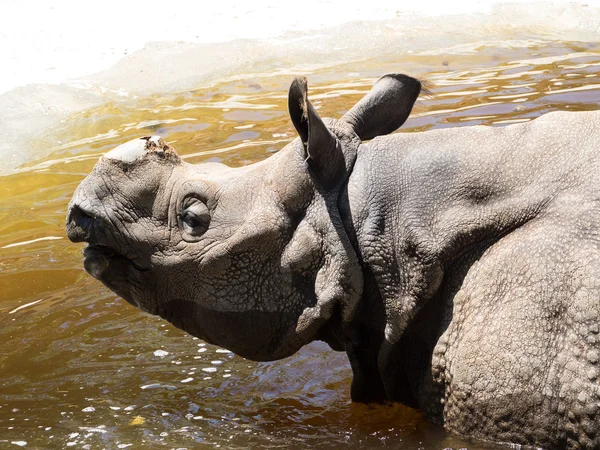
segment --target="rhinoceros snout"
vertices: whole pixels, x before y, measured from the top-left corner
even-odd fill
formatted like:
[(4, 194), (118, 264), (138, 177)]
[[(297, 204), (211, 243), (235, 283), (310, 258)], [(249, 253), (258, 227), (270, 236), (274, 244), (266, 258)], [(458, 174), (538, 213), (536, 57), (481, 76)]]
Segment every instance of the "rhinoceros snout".
[(90, 231), (95, 220), (92, 216), (77, 205), (71, 205), (69, 211), (66, 229), (68, 238), (73, 242), (82, 242), (89, 241), (90, 237)]

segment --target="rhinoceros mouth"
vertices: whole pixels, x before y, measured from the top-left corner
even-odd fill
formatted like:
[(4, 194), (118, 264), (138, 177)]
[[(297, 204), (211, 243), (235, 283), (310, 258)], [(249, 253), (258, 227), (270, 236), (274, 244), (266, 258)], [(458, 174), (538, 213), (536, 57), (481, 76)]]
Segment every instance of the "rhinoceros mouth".
[(89, 243), (83, 252), (84, 256), (84, 269), (95, 278), (100, 279), (108, 268), (108, 267), (116, 262), (125, 263), (130, 265), (138, 271), (142, 272), (149, 270), (149, 267), (145, 266), (136, 258), (130, 258), (109, 246), (92, 243)]

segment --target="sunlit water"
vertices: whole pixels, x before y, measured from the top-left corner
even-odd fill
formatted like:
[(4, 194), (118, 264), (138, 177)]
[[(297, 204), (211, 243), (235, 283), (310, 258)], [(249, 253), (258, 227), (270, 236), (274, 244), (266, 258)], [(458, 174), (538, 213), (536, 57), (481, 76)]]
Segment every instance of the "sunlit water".
[[(155, 134), (163, 135), (189, 163), (215, 160), (237, 166), (262, 160), (296, 137), (285, 108), (290, 74), (264, 74), (258, 77), (176, 94), (156, 95), (103, 105), (69, 118), (35, 145), (52, 151), (48, 158), (27, 163), (17, 172), (0, 179), (0, 446), (35, 448), (240, 448), (290, 448), (358, 446), (362, 448), (491, 448), (490, 444), (464, 441), (424, 422), (418, 412), (398, 405), (368, 406), (353, 404), (349, 400), (350, 369), (345, 357), (316, 342), (289, 359), (271, 363), (254, 363), (184, 334), (163, 321), (134, 309), (87, 275), (82, 268), (82, 245), (68, 243), (64, 230), (66, 206), (76, 186), (91, 169), (99, 155), (132, 138)], [(452, 53), (398, 54), (395, 59), (372, 60), (308, 71), (310, 98), (322, 116), (339, 117), (367, 92), (377, 77), (386, 72), (406, 72), (429, 80), (431, 95), (420, 100), (402, 132), (481, 124), (498, 126), (532, 119), (551, 110), (591, 110), (600, 108), (600, 50), (596, 44), (535, 41), (505, 41), (463, 49)]]

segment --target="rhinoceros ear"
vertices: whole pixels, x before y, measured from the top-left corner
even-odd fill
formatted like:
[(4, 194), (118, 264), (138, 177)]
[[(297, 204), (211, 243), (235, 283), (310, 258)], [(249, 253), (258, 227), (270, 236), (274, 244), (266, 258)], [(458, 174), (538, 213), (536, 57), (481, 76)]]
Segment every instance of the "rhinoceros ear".
[(368, 94), (364, 97), (350, 110), (341, 119), (351, 125), (361, 140), (368, 140), (378, 136), (388, 134), (396, 130), (406, 121), (421, 90), (421, 83), (417, 79), (401, 74), (387, 74), (379, 79)]
[(288, 99), (288, 107), (290, 116), (302, 142), (304, 149), (306, 161), (319, 177), (322, 182), (328, 183), (335, 180), (344, 165), (343, 154), (336, 138), (330, 131), (321, 119), (309, 101), (307, 95), (307, 82), (305, 77), (294, 79), (290, 87)]

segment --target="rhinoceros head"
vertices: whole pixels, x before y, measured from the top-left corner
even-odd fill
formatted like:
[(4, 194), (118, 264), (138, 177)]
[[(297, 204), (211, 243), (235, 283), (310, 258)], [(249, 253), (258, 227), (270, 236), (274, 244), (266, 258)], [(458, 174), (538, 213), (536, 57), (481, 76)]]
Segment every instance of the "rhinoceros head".
[(419, 81), (403, 75), (387, 75), (381, 79), (365, 97), (340, 120), (321, 120), (307, 98), (306, 80), (296, 78), (289, 91), (289, 111), (299, 138), (265, 161), (240, 168), (232, 168), (217, 163), (187, 164), (159, 137), (141, 138), (122, 145), (104, 155), (77, 189), (69, 206), (67, 233), (73, 242), (86, 242), (84, 267), (88, 272), (130, 303), (152, 314), (158, 314), (189, 333), (254, 360), (272, 360), (288, 356), (313, 339), (323, 339), (343, 349), (343, 339), (333, 337), (351, 318), (362, 292), (362, 272), (338, 211), (338, 197), (350, 173), (362, 140), (393, 131), (405, 121), (420, 90)]

